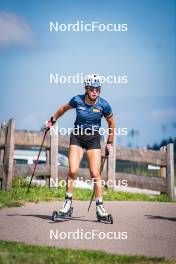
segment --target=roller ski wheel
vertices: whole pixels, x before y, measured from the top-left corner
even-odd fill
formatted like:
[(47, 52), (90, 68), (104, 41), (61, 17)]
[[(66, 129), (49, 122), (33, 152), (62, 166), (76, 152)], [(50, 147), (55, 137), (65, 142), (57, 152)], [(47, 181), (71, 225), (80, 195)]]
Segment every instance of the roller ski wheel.
[(58, 212), (56, 211), (54, 211), (52, 215), (52, 221), (56, 221), (56, 220), (58, 217)]
[(72, 206), (68, 212), (68, 217), (72, 217), (73, 212), (73, 208)]
[(55, 211), (53, 212), (52, 217), (52, 221), (55, 221), (63, 219), (68, 219), (72, 217), (73, 211), (73, 207), (71, 207), (67, 213), (63, 213)]
[(112, 225), (113, 223), (113, 218), (111, 214), (107, 217), (109, 218), (109, 221)]
[(113, 224), (113, 218), (111, 214), (110, 214), (106, 216), (99, 216), (97, 213), (97, 218), (98, 222), (104, 222), (108, 223)]

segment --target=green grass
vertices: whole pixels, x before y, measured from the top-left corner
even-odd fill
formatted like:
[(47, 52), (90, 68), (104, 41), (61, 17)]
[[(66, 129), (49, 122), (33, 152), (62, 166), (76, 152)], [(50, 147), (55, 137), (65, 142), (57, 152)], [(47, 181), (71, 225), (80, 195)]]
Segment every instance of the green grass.
[(165, 264), (175, 264), (174, 260), (168, 260), (164, 258), (156, 257), (135, 256), (119, 255), (112, 254), (101, 251), (86, 250), (82, 250), (60, 249), (55, 247), (41, 246), (36, 246), (15, 242), (0, 241), (0, 263), (7, 264), (49, 264), (47, 263), (56, 264), (95, 264), (93, 263), (100, 264), (114, 264), (123, 263), (123, 264), (127, 263), (138, 264), (138, 263), (143, 264), (154, 264), (158, 263)]
[[(27, 190), (27, 185), (25, 181), (21, 179), (15, 179), (13, 182), (13, 186), (12, 190), (8, 192), (4, 191), (0, 191), (0, 208), (5, 207), (15, 207), (20, 206), (26, 202), (34, 202), (36, 203), (40, 201), (44, 201), (63, 200), (65, 195), (65, 188), (52, 189), (47, 187), (41, 187), (34, 185), (32, 186), (27, 196), (26, 192)], [(104, 199), (109, 201), (113, 200), (122, 201), (150, 201), (167, 202), (171, 201), (166, 194), (155, 196), (144, 194), (138, 194), (123, 192), (113, 192), (109, 190), (104, 190)], [(84, 189), (75, 188), (73, 199), (78, 200), (90, 200), (93, 191)]]

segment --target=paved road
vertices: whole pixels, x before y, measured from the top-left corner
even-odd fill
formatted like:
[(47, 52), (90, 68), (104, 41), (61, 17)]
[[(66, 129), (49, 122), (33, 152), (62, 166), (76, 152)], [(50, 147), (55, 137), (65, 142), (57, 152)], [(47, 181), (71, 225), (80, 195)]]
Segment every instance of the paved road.
[[(4, 240), (19, 241), (32, 244), (42, 244), (66, 248), (103, 250), (114, 253), (121, 254), (137, 254), (151, 256), (162, 256), (176, 258), (176, 204), (170, 203), (142, 202), (105, 202), (106, 208), (113, 214), (114, 220), (114, 224), (97, 223), (95, 216), (95, 205), (93, 205), (89, 213), (87, 212), (88, 202), (74, 201), (74, 212), (72, 220), (60, 222), (52, 222), (51, 217), (52, 211), (61, 206), (61, 202), (44, 202), (36, 204), (30, 203), (18, 208), (5, 208), (0, 210), (0, 239)], [(90, 235), (95, 234), (94, 239)], [(88, 239), (85, 239), (86, 234)], [(107, 238), (103, 239), (104, 235)]]

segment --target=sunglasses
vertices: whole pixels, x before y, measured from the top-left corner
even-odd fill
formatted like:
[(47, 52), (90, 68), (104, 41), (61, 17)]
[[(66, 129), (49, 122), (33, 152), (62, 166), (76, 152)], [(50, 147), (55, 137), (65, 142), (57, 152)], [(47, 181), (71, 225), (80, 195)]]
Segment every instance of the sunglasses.
[(90, 87), (86, 87), (90, 90), (89, 91), (93, 92), (96, 91), (97, 93), (100, 92), (100, 88)]

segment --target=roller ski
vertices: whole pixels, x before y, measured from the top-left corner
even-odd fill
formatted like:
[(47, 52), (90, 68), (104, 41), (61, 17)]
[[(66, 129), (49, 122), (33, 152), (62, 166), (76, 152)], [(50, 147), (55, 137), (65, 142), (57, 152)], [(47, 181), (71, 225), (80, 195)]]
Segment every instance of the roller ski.
[(105, 209), (103, 205), (103, 202), (97, 202), (96, 205), (96, 213), (98, 222), (104, 222), (108, 223), (113, 224), (113, 219), (112, 215), (108, 213)]
[(63, 205), (59, 210), (60, 211), (54, 211), (52, 215), (52, 221), (58, 221), (56, 220), (60, 221), (59, 220), (61, 221), (63, 219), (68, 219), (72, 217), (73, 211), (73, 207), (71, 206), (72, 204), (72, 198), (70, 197), (65, 197), (65, 201)]

